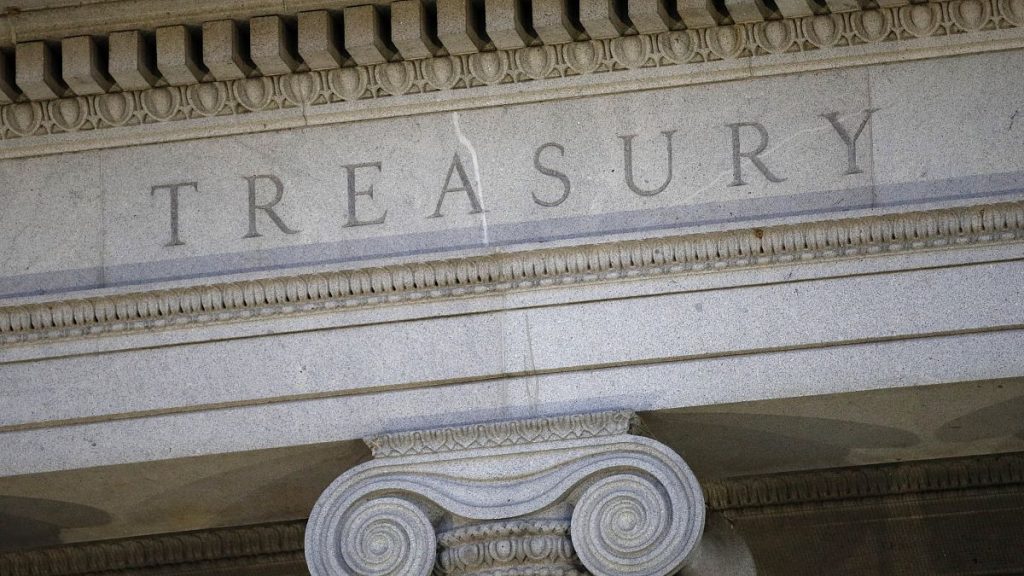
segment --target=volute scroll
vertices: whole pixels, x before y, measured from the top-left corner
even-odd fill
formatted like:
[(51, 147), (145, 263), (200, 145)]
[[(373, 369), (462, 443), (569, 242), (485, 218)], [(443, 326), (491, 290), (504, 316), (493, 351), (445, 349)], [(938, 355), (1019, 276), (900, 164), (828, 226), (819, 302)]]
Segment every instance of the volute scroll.
[(571, 531), (574, 548), (581, 561), (594, 576), (662, 576), (675, 573), (684, 563), (698, 542), (703, 518), (702, 508), (694, 518), (686, 517), (692, 502), (687, 501), (673, 507), (673, 499), (665, 488), (653, 478), (631, 473), (619, 473), (606, 476), (586, 489), (576, 503), (572, 514)]
[(431, 573), (436, 562), (437, 541), (434, 523), (425, 509), (412, 498), (399, 496), (383, 496), (364, 499), (353, 504), (333, 523), (319, 524), (322, 529), (307, 529), (307, 562), (313, 576), (343, 575), (376, 576), (426, 576)]

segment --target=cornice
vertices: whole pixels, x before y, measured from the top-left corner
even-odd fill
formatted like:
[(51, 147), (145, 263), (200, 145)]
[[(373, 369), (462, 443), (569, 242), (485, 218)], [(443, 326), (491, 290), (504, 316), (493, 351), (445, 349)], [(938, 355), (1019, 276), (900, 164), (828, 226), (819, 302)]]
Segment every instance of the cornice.
[[(704, 483), (704, 492), (709, 510), (765, 514), (795, 506), (818, 505), (827, 506), (847, 502), (911, 497), (923, 495), (959, 497), (962, 491), (986, 491), (1024, 488), (1024, 452), (926, 461), (756, 476)], [(171, 574), (222, 568), (248, 569), (249, 574), (260, 574), (260, 568), (280, 564), (304, 565), (303, 544), (305, 521), (294, 521), (259, 526), (208, 530), (65, 546), (0, 554), (0, 574), (7, 576), (65, 576), (95, 574)], [(468, 528), (441, 535), (445, 542), (456, 543), (485, 537), (520, 534), (523, 526), (510, 524), (507, 528)], [(559, 523), (535, 523), (528, 526), (544, 533), (562, 533)]]
[[(158, 77), (153, 88), (122, 91), (115, 82), (107, 91), (90, 90), (63, 98), (33, 100), (12, 86), (17, 102), (0, 107), (0, 159), (234, 134), (589, 95), (604, 94), (911, 59), (1024, 47), (1024, 0), (958, 0), (901, 5), (896, 1), (883, 8), (743, 22), (688, 29), (680, 22), (657, 25), (642, 34), (628, 28), (614, 36), (550, 43), (538, 38), (520, 48), (498, 49), (492, 44), (474, 46), (464, 52), (437, 47), (434, 56), (410, 59), (397, 52), (378, 63), (349, 62), (340, 68), (310, 69), (296, 53), (296, 72), (274, 75), (253, 70), (239, 79), (208, 81), (209, 73), (201, 71), (179, 86)], [(38, 79), (47, 78), (59, 84), (58, 73), (40, 68), (28, 76)], [(198, 70), (202, 64), (184, 60), (175, 64), (182, 70)], [(210, 18), (227, 16), (215, 11)]]
[(546, 249), (361, 269), (278, 277), (0, 307), (0, 345), (86, 337), (308, 314), (314, 312), (434, 300), (560, 285), (581, 285), (619, 279), (693, 273), (912, 252), (964, 246), (1018, 242), (1024, 238), (1024, 201), (980, 206), (885, 215), (780, 226)]

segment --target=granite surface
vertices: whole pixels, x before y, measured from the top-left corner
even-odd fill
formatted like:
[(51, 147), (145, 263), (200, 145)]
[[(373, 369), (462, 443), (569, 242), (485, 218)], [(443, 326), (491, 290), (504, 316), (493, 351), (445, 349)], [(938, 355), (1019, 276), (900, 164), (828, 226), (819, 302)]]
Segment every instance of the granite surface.
[[(26, 338), (0, 349), (0, 381), (9, 400), (0, 409), (0, 474), (8, 475), (359, 438), (399, 428), (425, 428), (497, 418), (617, 409), (659, 410), (753, 400), (1010, 378), (1022, 375), (1022, 256), (1016, 207), (1022, 191), (1021, 52), (1005, 52), (637, 93), (224, 138), (68, 154), (55, 158), (4, 160), (0, 238), (9, 249), (0, 261), (3, 291)], [(687, 265), (659, 267), (660, 249), (644, 243), (509, 261), (510, 275), (544, 279), (540, 267), (571, 270), (562, 276), (481, 290), (464, 260), (435, 268), (452, 277), (430, 288), (424, 278), (404, 301), (373, 294), (392, 275), (367, 273), (358, 304), (313, 309), (294, 299), (277, 309), (220, 309), (222, 292), (163, 292), (153, 301), (115, 298), (135, 290), (228, 281), (255, 291), (252, 279), (295, 272), (365, 267), (416, 276), (423, 270), (393, 265), (452, 256), (514, 254), (524, 250), (737, 230), (678, 258)], [(96, 295), (113, 311), (99, 333), (34, 330), (61, 314), (73, 324), (78, 304), (31, 308), (32, 302)], [(130, 325), (132, 308), (193, 305), (184, 321)], [(753, 239), (770, 241), (771, 259), (741, 253)], [(307, 284), (268, 280), (261, 290), (297, 292)], [(169, 207), (177, 189), (177, 241)], [(843, 219), (841, 227), (805, 223)], [(672, 142), (672, 178), (665, 162)]]
[(61, 170), (51, 170), (53, 157), (0, 161), (0, 175), (7, 184), (0, 196), (0, 242), (10, 247), (0, 265), (0, 295), (11, 297), (48, 296), (104, 287), (135, 287), (170, 281), (420, 260), (526, 247), (709, 230), (1021, 198), (1024, 182), (1019, 153), (1024, 131), (1017, 119), (1024, 52), (1008, 52), (599, 97), (419, 116), (324, 127), (61, 155)]

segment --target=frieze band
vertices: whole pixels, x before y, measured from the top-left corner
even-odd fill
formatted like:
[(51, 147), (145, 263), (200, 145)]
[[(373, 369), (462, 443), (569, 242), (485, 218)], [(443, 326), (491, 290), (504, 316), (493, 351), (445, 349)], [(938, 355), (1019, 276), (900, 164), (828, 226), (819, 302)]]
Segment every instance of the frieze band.
[[(763, 157), (769, 148), (769, 131), (761, 122), (746, 121), (726, 124), (724, 128), (731, 145), (732, 178), (727, 187), (745, 186), (755, 179), (777, 184), (787, 181), (777, 165), (772, 169)], [(389, 208), (376, 201), (375, 194), (379, 187), (373, 183), (386, 169), (381, 159), (375, 161), (340, 165), (345, 171), (344, 201), (346, 205), (343, 228), (395, 224), (388, 221)], [(306, 224), (287, 223), (277, 211), (277, 207), (285, 197), (286, 185), (276, 174), (255, 174), (240, 177), (248, 196), (247, 227), (242, 239), (262, 237), (258, 220), (269, 219), (280, 234), (297, 235)], [(479, 182), (474, 186), (460, 153), (455, 150), (445, 172), (432, 213), (419, 215), (428, 219), (442, 218), (454, 208), (469, 214), (485, 213)], [(635, 196), (651, 198), (665, 192), (673, 182), (675, 172), (674, 141), (678, 129), (661, 131), (665, 148), (665, 175), (657, 185), (641, 186), (635, 174), (634, 134), (618, 135), (623, 150), (622, 163), (625, 187)], [(864, 173), (858, 162), (857, 144), (877, 108), (869, 108), (847, 116), (854, 116), (853, 120), (839, 120), (840, 112), (820, 113), (821, 122), (831, 126), (840, 145), (830, 153), (845, 156), (848, 165), (840, 172), (844, 176)], [(539, 173), (557, 180), (562, 188), (557, 195), (531, 190), (533, 203), (546, 209), (557, 208), (569, 198), (573, 189), (572, 178), (547, 161), (566, 156), (566, 147), (556, 142), (547, 142), (536, 147), (533, 156), (533, 168)], [(163, 183), (149, 187), (150, 196), (168, 199), (170, 226), (168, 240), (162, 246), (169, 248), (187, 245), (181, 233), (181, 207), (184, 196), (203, 193), (206, 183), (194, 180)], [(271, 198), (262, 202), (258, 201), (260, 188), (274, 190)], [(700, 138), (700, 146), (712, 149), (711, 138)], [(543, 156), (547, 150), (557, 151), (557, 155)], [(428, 190), (413, 190), (413, 194), (433, 192)], [(456, 201), (461, 207), (452, 208)], [(405, 218), (416, 217), (405, 213)]]

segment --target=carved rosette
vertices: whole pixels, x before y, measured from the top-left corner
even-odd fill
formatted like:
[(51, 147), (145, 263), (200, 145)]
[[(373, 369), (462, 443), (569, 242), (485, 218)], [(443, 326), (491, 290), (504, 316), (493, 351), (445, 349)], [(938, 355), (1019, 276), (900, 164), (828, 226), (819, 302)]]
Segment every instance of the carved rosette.
[(702, 492), (694, 475), (676, 453), (652, 439), (637, 434), (639, 421), (633, 413), (615, 412), (470, 426), (390, 435), (368, 440), (376, 459), (344, 473), (320, 497), (307, 524), (306, 559), (313, 576), (543, 576), (667, 576), (680, 570), (691, 558), (704, 530), (705, 508)]

